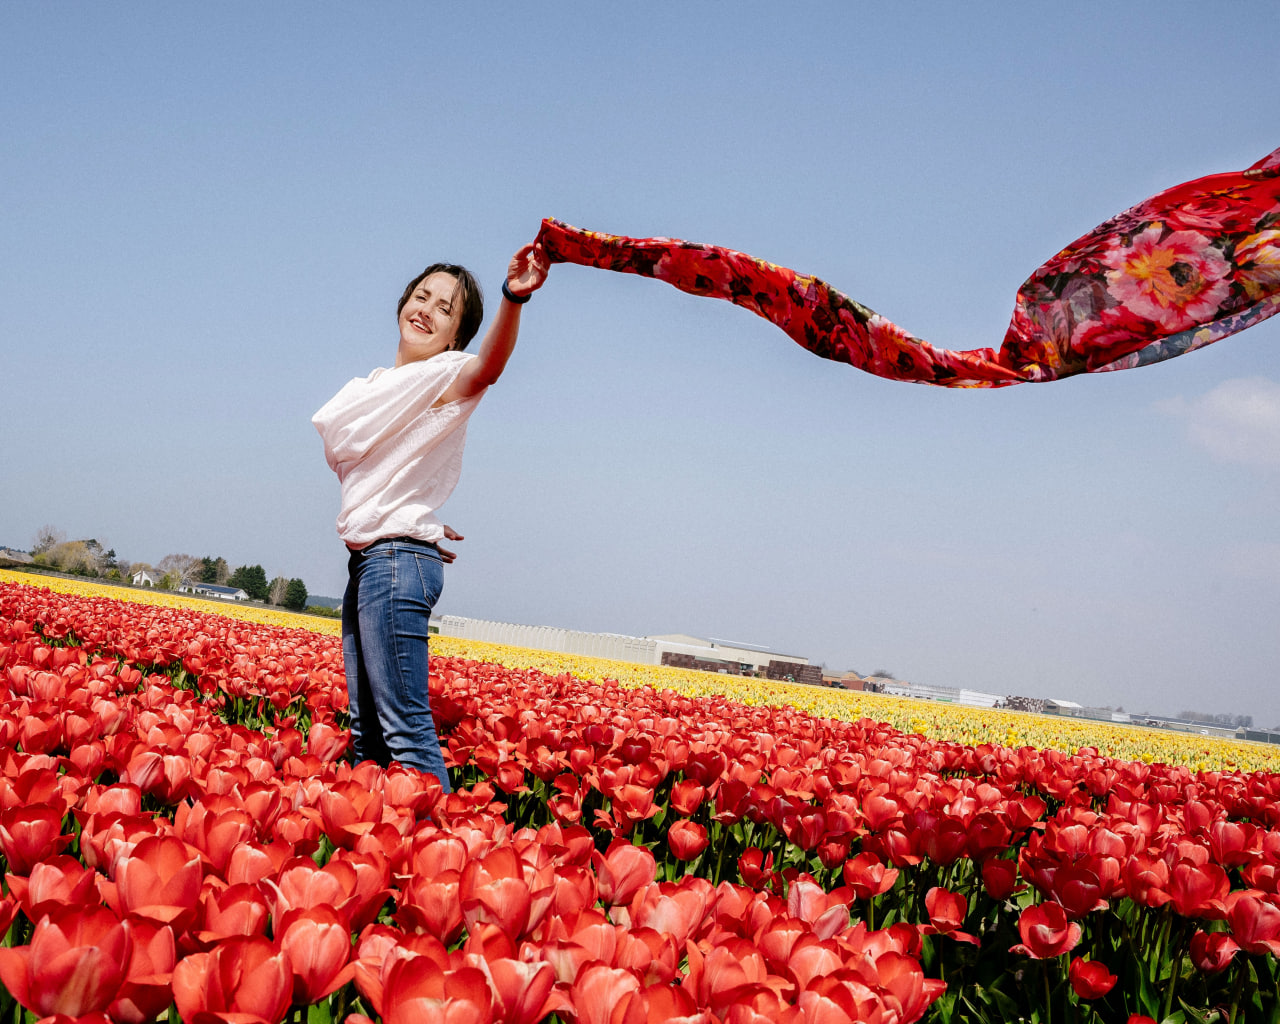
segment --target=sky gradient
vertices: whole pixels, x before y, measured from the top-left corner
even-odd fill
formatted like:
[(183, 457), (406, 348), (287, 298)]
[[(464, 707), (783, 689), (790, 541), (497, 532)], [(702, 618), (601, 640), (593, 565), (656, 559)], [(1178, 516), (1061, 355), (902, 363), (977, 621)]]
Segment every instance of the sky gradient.
[[(777, 4), (560, 5), (540, 14), (494, 4), (4, 5), (0, 10), (0, 431), (0, 544), (28, 548), (44, 523), (153, 563), (171, 552), (221, 556), (340, 595), (346, 555), (334, 531), (338, 492), (309, 416), (343, 384), (395, 359), (395, 302), (407, 280), (436, 259), (470, 265), (495, 303), (508, 257), (549, 216), (607, 232), (716, 242), (817, 276), (919, 335), (950, 349), (1000, 344), (1019, 283), (1061, 246), (1127, 206), (1179, 181), (1251, 164), (1280, 144), (1280, 120), (1266, 69), (1280, 8), (1258, 0), (1213, 13), (1200, 4), (807, 6), (801, 19)], [(520, 344), (505, 374), (472, 417), (463, 478), (443, 517), (464, 534), (438, 612), (636, 635), (682, 632), (761, 644), (841, 669), (886, 669), (912, 681), (1147, 710), (1251, 713), (1258, 725), (1280, 725), (1280, 319), (1157, 367), (991, 391), (950, 391), (885, 381), (812, 356), (750, 313), (634, 277), (560, 265), (526, 309)]]

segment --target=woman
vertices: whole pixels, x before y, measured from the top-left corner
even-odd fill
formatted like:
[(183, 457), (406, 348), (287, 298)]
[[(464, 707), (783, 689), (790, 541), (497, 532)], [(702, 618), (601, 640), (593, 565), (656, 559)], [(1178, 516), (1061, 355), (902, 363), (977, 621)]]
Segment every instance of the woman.
[(462, 267), (444, 263), (430, 266), (407, 286), (398, 305), (399, 343), (394, 367), (352, 380), (312, 418), (324, 442), (326, 459), (341, 481), (338, 533), (349, 549), (349, 580), (343, 603), (342, 630), (354, 757), (387, 766), (393, 760), (436, 775), (447, 793), (451, 790), (431, 712), (428, 693), (428, 622), (443, 585), (443, 565), (456, 556), (437, 542), (463, 539), (436, 515), (458, 481), (468, 419), (488, 386), (498, 380), (517, 341), (521, 307), (545, 281), (550, 262), (537, 243), (522, 247), (509, 263), (499, 310), (476, 355), (463, 354), (483, 318), (482, 294), (473, 276)]

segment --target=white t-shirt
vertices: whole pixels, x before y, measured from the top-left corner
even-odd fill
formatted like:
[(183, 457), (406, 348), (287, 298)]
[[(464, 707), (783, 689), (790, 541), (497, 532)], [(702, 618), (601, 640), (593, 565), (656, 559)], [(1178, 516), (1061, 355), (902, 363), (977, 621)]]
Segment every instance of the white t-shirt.
[(406, 536), (434, 543), (443, 537), (443, 525), (435, 513), (453, 491), (460, 476), (467, 421), (484, 393), (433, 408), (472, 356), (461, 352), (448, 352), (392, 369), (377, 368), (366, 378), (352, 379), (311, 418), (323, 441), (327, 463), (337, 473), (341, 486), (341, 509), (337, 519), (337, 534), (351, 548), (361, 548), (381, 538)]

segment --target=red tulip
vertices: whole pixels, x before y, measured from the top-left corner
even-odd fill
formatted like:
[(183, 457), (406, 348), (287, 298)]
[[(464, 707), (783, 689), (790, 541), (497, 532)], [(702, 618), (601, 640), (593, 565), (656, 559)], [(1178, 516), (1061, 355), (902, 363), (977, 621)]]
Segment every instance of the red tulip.
[(1010, 950), (1038, 959), (1055, 957), (1071, 950), (1079, 943), (1081, 936), (1081, 926), (1074, 922), (1069, 922), (1064, 909), (1057, 903), (1048, 902), (1030, 905), (1022, 911), (1018, 923), (1022, 943), (1012, 946)]
[(468, 928), (473, 929), (480, 923), (493, 923), (514, 940), (521, 938), (529, 927), (534, 897), (525, 879), (520, 858), (509, 845), (494, 850), (479, 860), (471, 861), (463, 871), (459, 881), (459, 898), (463, 916)]
[(600, 899), (607, 907), (625, 904), (642, 887), (652, 882), (656, 874), (656, 862), (651, 852), (643, 847), (634, 845), (624, 839), (615, 839), (603, 855), (598, 852), (592, 852), (592, 863), (596, 871)]
[(792, 882), (788, 893), (787, 910), (791, 916), (810, 924), (814, 934), (820, 938), (830, 938), (849, 924), (848, 900), (852, 897), (849, 889), (845, 888), (828, 893), (806, 874), (802, 874)]
[(672, 853), (678, 860), (685, 861), (693, 860), (707, 848), (709, 841), (706, 827), (687, 819), (682, 819), (672, 824), (668, 832), (668, 843)]
[(353, 779), (345, 782), (335, 782), (321, 790), (319, 804), (324, 832), (335, 845), (350, 849), (358, 838), (371, 830), (373, 826), (382, 820), (384, 801), (381, 791), (373, 791), (366, 789)]
[(189, 1021), (203, 1014), (215, 1015), (238, 1024), (278, 1024), (285, 1016), (291, 1001), (293, 978), (286, 954), (275, 949), (266, 938), (255, 937), (228, 939), (210, 952), (189, 955), (177, 964), (172, 975), (173, 995), (180, 1017)]
[(175, 836), (154, 836), (143, 839), (134, 846), (132, 852), (117, 861), (115, 867), (115, 883), (118, 890), (120, 908), (123, 912), (137, 914), (161, 924), (171, 924), (177, 932), (185, 931), (194, 920), (201, 889), (202, 872), (200, 854)]
[(173, 931), (170, 927), (140, 918), (133, 918), (129, 923), (133, 944), (133, 951), (125, 981), (108, 1010), (112, 1021), (118, 1024), (146, 1024), (157, 1019), (172, 1001), (172, 975), (177, 956)]
[(1233, 893), (1227, 916), (1233, 938), (1243, 950), (1250, 953), (1261, 954), (1269, 953), (1280, 958), (1280, 907), (1261, 896), (1246, 892)]
[(1087, 1000), (1099, 999), (1109, 993), (1118, 981), (1118, 977), (1110, 973), (1104, 964), (1098, 961), (1087, 961), (1079, 957), (1071, 959), (1068, 973), (1071, 986), (1078, 997)]
[(496, 1001), (496, 1015), (505, 1024), (535, 1024), (560, 1008), (562, 997), (552, 989), (556, 981), (556, 974), (549, 963), (531, 963), (509, 958), (500, 958), (491, 960), (482, 960), (480, 965), (487, 975)]
[(747, 849), (738, 861), (739, 871), (744, 883), (754, 889), (758, 890), (775, 884), (778, 876), (772, 870), (774, 856), (772, 850), (766, 854), (758, 848), (752, 847)]
[(28, 877), (36, 865), (60, 853), (75, 838), (70, 834), (62, 834), (62, 824), (65, 811), (61, 804), (38, 804), (11, 806), (0, 812), (0, 852), (6, 857), (8, 870)]
[(307, 738), (307, 748), (323, 762), (330, 762), (338, 760), (346, 750), (350, 740), (350, 733), (344, 730), (339, 730), (324, 722), (317, 722), (312, 725)]
[(1015, 861), (1003, 859), (991, 859), (982, 864), (981, 873), (985, 890), (990, 897), (999, 901), (1005, 900), (1014, 892), (1018, 879), (1017, 865)]
[(1217, 973), (1225, 970), (1240, 947), (1227, 933), (1208, 933), (1198, 930), (1192, 937), (1190, 945), (1190, 953), (1192, 961), (1199, 970), (1209, 973)]
[(293, 1004), (310, 1005), (327, 996), (352, 979), (355, 966), (349, 963), (352, 950), (350, 929), (347, 919), (328, 907), (292, 910), (275, 924), (276, 945), (287, 954), (293, 977)]
[(872, 853), (863, 852), (844, 863), (843, 878), (857, 899), (869, 899), (887, 892), (894, 884), (899, 874), (899, 868), (886, 868), (882, 861)]
[(685, 817), (692, 817), (701, 805), (707, 793), (706, 786), (692, 779), (685, 779), (674, 783), (669, 799), (669, 804), (676, 813)]
[(1229, 890), (1230, 882), (1221, 866), (1210, 863), (1197, 864), (1187, 860), (1175, 863), (1170, 872), (1169, 894), (1174, 907), (1182, 916), (1221, 918), (1225, 912), (1223, 901)]
[(265, 934), (270, 916), (267, 903), (258, 886), (242, 883), (226, 886), (210, 878), (202, 889), (196, 921), (192, 927), (191, 937), (206, 949), (225, 939)]
[(460, 896), (460, 871), (449, 870), (432, 877), (416, 876), (402, 890), (397, 900), (396, 920), (405, 930), (438, 936), (442, 941), (452, 943), (461, 934), (464, 924)]
[(58, 855), (33, 867), (29, 879), (12, 872), (5, 876), (11, 894), (21, 906), (28, 919), (37, 921), (60, 906), (80, 906), (93, 902), (97, 895), (96, 872), (86, 869), (72, 856)]
[(1168, 891), (1170, 882), (1170, 873), (1168, 865), (1163, 858), (1145, 853), (1135, 853), (1123, 864), (1122, 875), (1127, 893), (1132, 900), (1141, 905), (1151, 907), (1159, 907), (1169, 902), (1171, 898)]
[(585, 968), (571, 987), (570, 998), (578, 1024), (646, 1024), (647, 1011), (639, 979), (630, 971), (612, 968), (598, 962)]
[(697, 877), (687, 877), (679, 883), (652, 884), (636, 894), (629, 908), (630, 925), (633, 930), (652, 929), (661, 935), (670, 937), (682, 951), (686, 941), (694, 937), (706, 914), (709, 903), (715, 899), (710, 883)]
[(491, 1018), (492, 998), (486, 977), (480, 970), (469, 967), (446, 971), (428, 957), (412, 956), (396, 961), (387, 973), (383, 988), (381, 1014), (385, 1024), (422, 1024), (425, 1020), (445, 1024), (488, 1024)]
[(980, 941), (974, 936), (959, 930), (962, 926), (968, 910), (967, 900), (961, 895), (952, 893), (942, 887), (933, 887), (927, 892), (925, 903), (931, 926), (937, 933), (947, 935), (957, 940), (979, 945)]
[(883, 1000), (890, 1009), (897, 1011), (897, 1019), (905, 1024), (918, 1020), (926, 1011), (946, 990), (946, 983), (936, 979), (926, 979), (918, 960), (904, 954), (890, 952), (885, 954), (875, 961), (875, 969), (878, 975)]
[(106, 907), (74, 907), (59, 908), (36, 924), (29, 947), (0, 948), (0, 981), (20, 1004), (42, 1017), (60, 1014), (75, 1018), (104, 1011), (113, 1002), (125, 980), (134, 947), (128, 926)]

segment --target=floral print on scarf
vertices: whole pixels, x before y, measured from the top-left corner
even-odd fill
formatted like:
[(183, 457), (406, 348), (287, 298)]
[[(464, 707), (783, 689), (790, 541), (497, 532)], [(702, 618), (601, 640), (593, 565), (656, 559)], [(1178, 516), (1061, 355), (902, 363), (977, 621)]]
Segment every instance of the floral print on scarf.
[(1010, 325), (999, 349), (951, 350), (936, 348), (816, 278), (729, 249), (666, 238), (637, 239), (585, 231), (551, 219), (544, 220), (538, 237), (551, 259), (657, 278), (689, 293), (729, 300), (773, 322), (807, 350), (886, 378), (952, 387), (996, 387), (1134, 367), (1164, 360), (1211, 344), (1280, 312), (1280, 153), (1279, 149), (1244, 171), (1212, 175), (1170, 188), (1109, 220), (1063, 249), (1031, 275), (1018, 291)]

